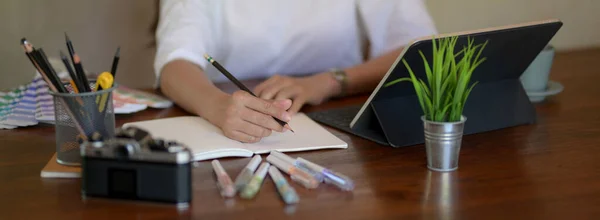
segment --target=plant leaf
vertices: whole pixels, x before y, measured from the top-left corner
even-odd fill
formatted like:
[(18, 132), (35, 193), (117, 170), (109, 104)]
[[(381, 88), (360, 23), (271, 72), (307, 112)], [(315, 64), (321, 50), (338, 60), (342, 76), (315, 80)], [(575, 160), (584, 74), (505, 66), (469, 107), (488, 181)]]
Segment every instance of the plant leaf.
[(395, 84), (400, 82), (407, 81), (411, 81), (411, 79), (407, 77), (403, 77), (405, 78), (400, 78), (392, 81), (385, 84), (384, 83), (384, 87), (387, 87)]
[(440, 121), (456, 121), (460, 120), (468, 97), (477, 83), (470, 83), (472, 75), (475, 71), (486, 59), (480, 57), (488, 42), (481, 44), (475, 44), (475, 39), (468, 37), (466, 43), (459, 52), (454, 50), (458, 41), (458, 37), (449, 37), (438, 39), (432, 39), (433, 53), (429, 61), (423, 52), (419, 51), (424, 67), (426, 79), (418, 79), (413, 71), (405, 60), (401, 60), (407, 69), (410, 76), (394, 80), (385, 84), (386, 87), (400, 82), (407, 81), (411, 81), (420, 105), (425, 117), (429, 120)]
[(462, 99), (463, 106), (464, 108), (464, 104), (465, 105), (468, 98), (468, 97), (475, 86), (477, 83), (478, 85), (478, 82), (474, 82), (465, 93), (463, 99), (462, 97), (463, 101)]
[(485, 48), (489, 41), (487, 39), (484, 44), (482, 44), (480, 49), (475, 58), (475, 61), (478, 61), (481, 54), (484, 48)]
[(424, 91), (427, 96), (431, 97), (431, 93), (427, 86), (423, 80), (419, 79), (419, 81)]
[(443, 116), (440, 120), (442, 121), (446, 121), (447, 112), (451, 106), (453, 104), (449, 104), (445, 105), (443, 109), (441, 109), (443, 110), (438, 113)]
[(425, 114), (427, 114), (427, 109), (425, 108), (424, 97), (425, 97), (420, 86), (419, 82), (418, 82), (416, 77), (415, 77), (414, 73), (404, 58), (402, 61), (409, 73), (411, 80), (410, 80), (412, 83), (416, 94), (422, 109)]
[(427, 96), (422, 96), (424, 97), (424, 101), (426, 108), (427, 106), (428, 111), (423, 111), (426, 112), (426, 119), (433, 120), (434, 118), (435, 110), (432, 104), (432, 103), (431, 99)]
[(420, 56), (421, 56), (424, 63), (425, 70), (428, 84), (431, 89), (432, 86), (432, 71), (428, 62), (425, 56), (422, 51), (419, 50)]

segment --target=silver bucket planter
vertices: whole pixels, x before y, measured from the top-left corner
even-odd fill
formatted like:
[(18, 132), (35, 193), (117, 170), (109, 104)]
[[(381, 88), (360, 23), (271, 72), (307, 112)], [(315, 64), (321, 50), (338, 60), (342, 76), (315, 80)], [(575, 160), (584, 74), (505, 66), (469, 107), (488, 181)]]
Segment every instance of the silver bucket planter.
[(424, 116), (421, 118), (424, 123), (424, 129), (425, 143), (427, 158), (427, 165), (430, 170), (437, 171), (452, 171), (458, 168), (459, 155), (461, 146), (464, 126), (467, 117), (462, 116), (461, 121), (455, 122), (441, 122), (427, 121)]

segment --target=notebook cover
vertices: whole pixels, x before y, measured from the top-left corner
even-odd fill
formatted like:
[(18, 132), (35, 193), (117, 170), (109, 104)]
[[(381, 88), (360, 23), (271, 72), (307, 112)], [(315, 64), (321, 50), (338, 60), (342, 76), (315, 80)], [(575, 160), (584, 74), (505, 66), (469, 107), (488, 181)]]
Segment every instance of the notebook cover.
[(41, 171), (41, 177), (44, 178), (80, 178), (81, 176), (81, 168), (78, 166), (68, 166), (62, 165), (58, 163), (56, 157), (56, 152), (51, 158), (46, 165)]

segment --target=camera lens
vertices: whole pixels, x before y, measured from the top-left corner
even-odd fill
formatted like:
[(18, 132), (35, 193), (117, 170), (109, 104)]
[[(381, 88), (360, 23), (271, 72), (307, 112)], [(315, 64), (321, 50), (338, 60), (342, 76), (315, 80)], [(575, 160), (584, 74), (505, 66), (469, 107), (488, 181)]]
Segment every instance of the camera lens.
[(114, 152), (117, 159), (127, 159), (133, 152), (133, 146), (129, 145), (120, 145), (116, 147)]

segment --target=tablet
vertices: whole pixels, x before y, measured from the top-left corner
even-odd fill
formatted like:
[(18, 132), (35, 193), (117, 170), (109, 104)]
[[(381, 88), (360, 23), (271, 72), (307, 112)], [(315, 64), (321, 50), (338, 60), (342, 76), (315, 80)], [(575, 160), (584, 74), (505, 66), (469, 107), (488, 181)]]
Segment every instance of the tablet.
[(371, 94), (365, 104), (309, 113), (310, 117), (317, 121), (384, 145), (399, 147), (424, 143), (422, 112), (411, 83), (400, 83), (387, 87), (382, 85), (396, 79), (409, 76), (408, 71), (401, 61), (406, 60), (418, 78), (425, 79), (425, 72), (422, 59), (418, 53), (422, 51), (431, 64), (432, 40), (457, 36), (457, 48), (462, 48), (470, 37), (477, 44), (489, 41), (481, 56), (487, 59), (473, 73), (471, 83), (478, 82), (470, 95), (463, 112), (467, 118), (464, 134), (471, 134), (483, 132), (535, 122), (535, 110), (528, 98), (519, 80), (520, 76), (539, 53), (550, 41), (562, 26), (561, 20), (548, 20), (470, 31), (446, 34), (416, 39), (405, 48)]

